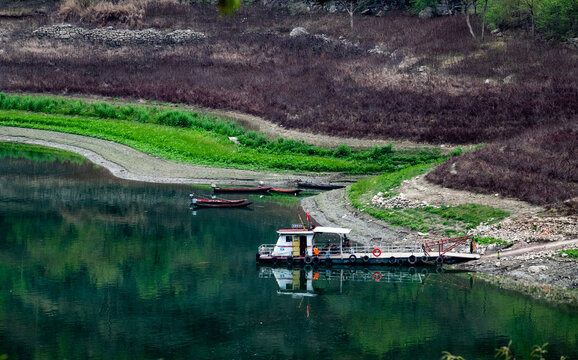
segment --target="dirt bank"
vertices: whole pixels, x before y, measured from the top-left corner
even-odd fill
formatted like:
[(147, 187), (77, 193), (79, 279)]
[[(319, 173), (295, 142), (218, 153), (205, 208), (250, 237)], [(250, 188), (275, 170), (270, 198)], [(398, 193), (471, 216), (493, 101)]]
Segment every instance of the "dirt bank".
[[(430, 184), (422, 176), (403, 183), (397, 191), (405, 191), (412, 200), (425, 201), (433, 205), (457, 205), (467, 203), (480, 203), (507, 210), (513, 215), (493, 226), (483, 225), (470, 231), (476, 235), (500, 238), (514, 244), (506, 250), (494, 245), (478, 245), (477, 251), (483, 255), (480, 260), (457, 265), (458, 268), (475, 271), (485, 275), (478, 278), (503, 288), (526, 294), (535, 298), (578, 306), (578, 292), (571, 289), (578, 289), (578, 261), (560, 255), (558, 251), (578, 247), (578, 217), (574, 216), (551, 217), (538, 215), (543, 209), (517, 200), (453, 190)], [(324, 225), (352, 228), (356, 235), (352, 236), (353, 240), (361, 243), (374, 245), (381, 241), (397, 243), (420, 242), (425, 241), (417, 232), (398, 227), (393, 227), (354, 208), (348, 202), (345, 189), (340, 189), (304, 199), (301, 204), (320, 223)]]
[(521, 216), (531, 216), (539, 213), (545, 210), (543, 207), (535, 206), (525, 202), (514, 199), (504, 197), (499, 194), (489, 195), (472, 193), (467, 191), (457, 190), (447, 188), (428, 182), (424, 176), (418, 176), (410, 180), (404, 181), (399, 188), (399, 192), (405, 194), (406, 200), (425, 201), (432, 206), (472, 204), (472, 203), (489, 206), (501, 209), (509, 212), (512, 218), (517, 218)]
[[(201, 113), (214, 115), (224, 119), (237, 123), (246, 130), (258, 131), (266, 135), (269, 139), (274, 140), (280, 138), (298, 140), (321, 147), (336, 148), (340, 145), (346, 145), (352, 148), (371, 148), (377, 146), (384, 146), (391, 145), (396, 148), (439, 148), (442, 154), (448, 154), (458, 146), (449, 144), (441, 145), (434, 145), (420, 142), (396, 140), (392, 139), (374, 139), (330, 136), (326, 135), (288, 129), (259, 117), (234, 111), (213, 109), (195, 105), (187, 105), (185, 104), (173, 105), (165, 103), (149, 103), (144, 100), (133, 100), (126, 98), (113, 98), (97, 95), (64, 95), (51, 94), (50, 97), (61, 98), (68, 100), (79, 100), (91, 103), (96, 102), (100, 102), (113, 103), (118, 105), (127, 104), (141, 106), (153, 106), (159, 108), (170, 108), (180, 110), (184, 110), (197, 111)], [(47, 95), (41, 93), (21, 92), (22, 95), (41, 96)], [(460, 147), (466, 147), (471, 145), (463, 145)]]
[(202, 108), (201, 111), (219, 116), (233, 121), (243, 126), (245, 129), (257, 131), (264, 133), (271, 139), (276, 139), (280, 137), (287, 139), (301, 140), (308, 143), (323, 147), (336, 148), (340, 145), (346, 145), (353, 148), (369, 148), (377, 146), (384, 146), (391, 145), (396, 148), (440, 148), (441, 152), (445, 154), (449, 153), (457, 147), (454, 145), (434, 145), (416, 142), (387, 139), (365, 139), (357, 138), (326, 136), (328, 135), (309, 133), (285, 128), (281, 125), (276, 124), (255, 116), (244, 114), (238, 112), (217, 110)]

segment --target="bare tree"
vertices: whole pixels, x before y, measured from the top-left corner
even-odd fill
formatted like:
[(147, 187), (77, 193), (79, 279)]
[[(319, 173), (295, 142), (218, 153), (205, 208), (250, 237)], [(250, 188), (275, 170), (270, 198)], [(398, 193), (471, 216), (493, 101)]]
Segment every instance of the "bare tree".
[(361, 0), (346, 0), (347, 3), (346, 10), (350, 17), (350, 26), (352, 32), (354, 29), (354, 13), (358, 11), (361, 7)]
[(464, 0), (463, 3), (463, 11), (465, 12), (466, 18), (466, 22), (471, 35), (476, 41), (477, 39), (477, 38), (473, 30), (470, 20), (470, 12), (471, 2), (468, 0)]

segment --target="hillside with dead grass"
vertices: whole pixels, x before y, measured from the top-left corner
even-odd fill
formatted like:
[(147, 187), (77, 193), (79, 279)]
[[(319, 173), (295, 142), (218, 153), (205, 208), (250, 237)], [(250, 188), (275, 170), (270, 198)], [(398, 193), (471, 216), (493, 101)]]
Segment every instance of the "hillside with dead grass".
[[(452, 174), (451, 164), (439, 170), (437, 182), (449, 186), (490, 193), (499, 192), (538, 204), (556, 204), (578, 196), (575, 162), (563, 154), (575, 154), (577, 144), (558, 135), (572, 130), (578, 119), (578, 71), (576, 51), (558, 44), (508, 35), (479, 43), (470, 36), (463, 16), (457, 15), (424, 20), (401, 13), (389, 13), (384, 17), (356, 17), (354, 30), (350, 28), (349, 17), (343, 13), (312, 12), (294, 17), (288, 9), (270, 8), (257, 4), (242, 7), (234, 16), (221, 17), (214, 6), (157, 0), (141, 2), (137, 12), (127, 9), (136, 3), (107, 4), (86, 8), (79, 2), (66, 2), (48, 13), (3, 23), (0, 35), (0, 90), (8, 92), (33, 92), (61, 94), (88, 94), (179, 103), (240, 112), (257, 116), (286, 129), (336, 136), (460, 145), (484, 142), (493, 145), (461, 157), (456, 165), (460, 176)], [(163, 34), (185, 29), (205, 34), (194, 41), (170, 44), (148, 41), (120, 43), (93, 37), (38, 36), (33, 32), (41, 26), (65, 22), (81, 28), (103, 31), (140, 31), (153, 28)], [(305, 28), (309, 34), (291, 37), (291, 30), (299, 26)], [(528, 174), (538, 174), (539, 181), (527, 181)], [(532, 139), (549, 139), (536, 146)], [(503, 176), (504, 164), (508, 164), (508, 176)], [(532, 167), (524, 165), (530, 155)], [(536, 157), (529, 149), (545, 155)], [(513, 150), (500, 153), (503, 147)]]

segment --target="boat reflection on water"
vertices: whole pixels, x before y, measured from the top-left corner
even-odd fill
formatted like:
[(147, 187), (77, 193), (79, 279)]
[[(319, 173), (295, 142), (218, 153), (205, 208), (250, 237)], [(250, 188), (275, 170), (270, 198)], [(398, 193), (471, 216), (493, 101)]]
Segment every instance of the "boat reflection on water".
[(306, 265), (302, 267), (288, 267), (258, 266), (259, 278), (275, 279), (279, 287), (278, 294), (285, 295), (290, 295), (295, 298), (308, 297), (327, 294), (338, 294), (343, 292), (344, 283), (353, 282), (369, 282), (395, 284), (434, 284), (438, 286), (449, 286), (466, 289), (471, 288), (475, 282), (475, 273), (469, 273), (465, 271), (448, 269), (441, 267), (365, 267), (361, 268), (347, 266), (315, 267)]

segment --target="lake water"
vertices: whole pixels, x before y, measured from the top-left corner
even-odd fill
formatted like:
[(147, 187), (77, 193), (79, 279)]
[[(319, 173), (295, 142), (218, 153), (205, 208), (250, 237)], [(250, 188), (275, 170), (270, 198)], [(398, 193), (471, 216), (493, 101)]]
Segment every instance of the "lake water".
[(444, 349), (467, 359), (494, 359), (495, 349), (511, 341), (519, 359), (528, 357), (533, 345), (549, 342), (547, 359), (559, 359), (562, 354), (578, 360), (578, 309), (544, 303), (487, 285), (470, 273), (436, 272), (436, 268), (414, 269), (366, 269), (260, 268), (255, 265), (255, 253), (259, 244), (275, 242), (275, 229), (299, 222), (300, 204), (293, 197), (252, 197), (251, 209), (202, 209), (192, 213), (188, 193), (210, 193), (209, 189), (178, 185), (160, 185), (121, 181), (89, 163), (35, 151), (12, 151), (5, 144), (0, 153), (0, 353), (16, 359), (439, 359)]

